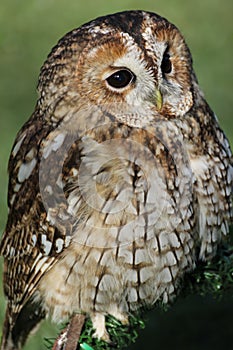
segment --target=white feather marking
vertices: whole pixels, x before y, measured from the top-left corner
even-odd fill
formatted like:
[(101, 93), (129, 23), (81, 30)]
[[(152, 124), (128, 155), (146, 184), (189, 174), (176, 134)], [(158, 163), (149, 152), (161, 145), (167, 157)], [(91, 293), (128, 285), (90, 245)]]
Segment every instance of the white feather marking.
[(59, 238), (57, 239), (56, 240), (56, 252), (59, 253), (62, 251), (64, 243), (63, 239)]
[(34, 169), (37, 162), (37, 160), (35, 158), (30, 161), (31, 162), (25, 163), (21, 163), (23, 164), (19, 167), (18, 176), (18, 181), (22, 183), (23, 182), (30, 177), (31, 174), (33, 170)]
[(131, 265), (133, 264), (133, 256), (132, 252), (124, 247), (121, 247), (120, 245), (118, 253), (118, 258), (121, 258), (125, 261), (123, 262)]
[(121, 228), (120, 229), (118, 240), (122, 243), (123, 241), (123, 243), (130, 242), (133, 240), (133, 236), (132, 225), (128, 224), (126, 225)]
[(57, 182), (56, 180), (56, 184), (59, 188), (63, 189), (63, 184), (62, 175), (61, 173), (58, 177)]
[(33, 246), (35, 246), (37, 242), (37, 238), (35, 234), (32, 235), (32, 240)]
[(50, 155), (52, 151), (56, 152), (61, 146), (63, 143), (66, 135), (61, 133), (57, 135), (52, 141), (48, 142), (48, 144), (44, 147), (43, 154), (43, 158), (46, 159), (47, 159), (49, 155)]
[(12, 151), (13, 158), (14, 157), (15, 157), (19, 150), (24, 139), (26, 135), (25, 133), (22, 137), (21, 135), (21, 137), (14, 147)]
[(14, 247), (10, 247), (9, 257), (10, 256), (11, 257), (15, 256), (15, 248)]
[(53, 194), (53, 190), (51, 185), (47, 185), (44, 190), (46, 192), (51, 195)]
[(177, 264), (175, 263), (177, 263), (173, 252), (171, 251), (169, 251), (166, 255), (166, 261), (168, 266), (172, 266)]
[(166, 291), (163, 295), (163, 303), (166, 304), (167, 304), (168, 300), (168, 295)]
[(36, 272), (41, 271), (42, 274), (45, 270), (46, 270), (47, 266), (46, 262), (48, 258), (49, 257), (46, 256), (42, 257), (43, 258), (37, 260), (36, 265), (34, 264), (32, 265), (36, 267), (35, 269), (35, 273), (38, 273)]
[(140, 270), (140, 282), (143, 283), (149, 279), (150, 279), (154, 276), (154, 272), (153, 270), (148, 268), (149, 267), (145, 267), (141, 269)]
[(52, 247), (52, 242), (50, 242), (47, 238), (46, 234), (42, 234), (41, 238), (41, 242), (44, 247), (45, 256), (46, 254), (47, 256), (50, 252)]
[(137, 302), (138, 296), (137, 297), (137, 292), (135, 288), (131, 288), (129, 291), (128, 296), (128, 301), (131, 302)]
[(52, 209), (49, 208), (47, 212), (46, 220), (53, 225), (54, 225), (55, 221), (55, 218), (53, 217), (53, 213)]
[(106, 301), (105, 298), (106, 300), (105, 294), (103, 293), (99, 293), (101, 292), (97, 293), (96, 302), (104, 305)]
[(17, 193), (21, 187), (21, 184), (17, 183), (16, 182), (16, 186), (15, 184), (13, 191), (14, 190), (15, 193)]
[(168, 268), (164, 268), (166, 269), (163, 269), (160, 275), (161, 282), (163, 283), (167, 283), (172, 281), (172, 277), (169, 269)]
[(136, 265), (142, 263), (142, 262), (146, 262), (148, 260), (148, 256), (146, 254), (145, 249), (137, 249), (135, 252), (135, 263)]
[(146, 299), (151, 292), (151, 291), (150, 289), (145, 287), (145, 285), (141, 284), (143, 285), (140, 285), (139, 291), (139, 295), (141, 299)]
[(99, 290), (103, 291), (114, 288), (115, 282), (114, 277), (108, 274), (107, 274), (103, 276), (99, 285)]
[(166, 232), (162, 232), (159, 236), (160, 237), (158, 237), (161, 248), (161, 250), (167, 249), (169, 247), (169, 243), (168, 239), (169, 237), (167, 233)]
[(36, 153), (36, 150), (37, 149), (33, 148), (26, 154), (25, 159), (28, 163), (30, 161), (35, 157)]
[(224, 221), (221, 225), (221, 231), (223, 235), (227, 235), (228, 231), (226, 230), (226, 226)]
[(33, 270), (36, 265), (37, 267), (37, 262), (41, 259), (42, 255), (42, 253), (39, 253), (37, 257), (35, 259), (32, 266), (31, 265), (31, 270)]
[(204, 175), (208, 170), (208, 162), (206, 158), (206, 156), (201, 156), (197, 158), (194, 158), (190, 159), (191, 167), (195, 175), (199, 177), (199, 175), (202, 179)]
[(71, 236), (66, 236), (65, 241), (65, 247), (68, 247), (70, 244), (71, 240)]
[(17, 194), (13, 194), (10, 200), (10, 205), (13, 205), (16, 195)]
[(138, 271), (134, 270), (129, 269), (131, 270), (127, 270), (125, 274), (125, 279), (128, 283), (129, 282), (137, 283), (138, 279), (137, 272)]

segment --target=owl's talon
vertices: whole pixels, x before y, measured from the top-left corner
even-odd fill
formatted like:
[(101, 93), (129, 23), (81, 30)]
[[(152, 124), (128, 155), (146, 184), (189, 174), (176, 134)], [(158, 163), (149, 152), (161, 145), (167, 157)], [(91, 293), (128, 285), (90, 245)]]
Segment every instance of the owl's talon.
[(119, 321), (120, 321), (122, 325), (129, 325), (129, 320), (128, 315), (125, 314), (121, 312), (116, 308), (114, 308), (108, 313), (115, 318)]
[(93, 313), (95, 314), (91, 315), (91, 319), (93, 326), (93, 327), (95, 330), (93, 337), (98, 338), (96, 339), (102, 340), (108, 343), (111, 343), (111, 341), (108, 333), (105, 326), (105, 315), (98, 313)]
[(111, 343), (111, 340), (109, 335), (107, 331), (106, 330), (102, 333), (100, 333), (97, 331), (94, 332), (93, 337), (98, 339), (101, 340), (102, 340), (108, 343)]

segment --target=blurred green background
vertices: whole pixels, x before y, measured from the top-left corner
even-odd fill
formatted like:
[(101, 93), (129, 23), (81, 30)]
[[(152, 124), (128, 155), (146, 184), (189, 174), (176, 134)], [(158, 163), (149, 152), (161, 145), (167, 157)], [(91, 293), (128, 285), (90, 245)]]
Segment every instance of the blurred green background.
[[(233, 26), (232, 22), (233, 0), (197, 0), (193, 1), (181, 0), (120, 0), (114, 1), (92, 0), (1, 0), (0, 5), (0, 183), (0, 233), (4, 229), (7, 213), (6, 201), (7, 187), (7, 164), (10, 151), (16, 133), (32, 112), (36, 99), (36, 87), (39, 70), (51, 48), (66, 32), (98, 16), (128, 9), (143, 9), (159, 13), (177, 25), (183, 33), (191, 49), (194, 60), (194, 66), (201, 86), (209, 103), (218, 116), (221, 124), (233, 145), (233, 120), (231, 111), (233, 106), (232, 89)], [(225, 294), (221, 302), (217, 302), (213, 299), (194, 296), (179, 301), (166, 313), (156, 311), (148, 315), (149, 320), (146, 329), (142, 332), (138, 343), (129, 348), (136, 350), (145, 347), (152, 349), (178, 349), (201, 350), (225, 348), (232, 349), (233, 304), (231, 296)], [(47, 324), (28, 343), (25, 350), (40, 350), (45, 349), (42, 338), (54, 335), (53, 327)], [(2, 323), (5, 305), (1, 285), (0, 286), (0, 322)]]

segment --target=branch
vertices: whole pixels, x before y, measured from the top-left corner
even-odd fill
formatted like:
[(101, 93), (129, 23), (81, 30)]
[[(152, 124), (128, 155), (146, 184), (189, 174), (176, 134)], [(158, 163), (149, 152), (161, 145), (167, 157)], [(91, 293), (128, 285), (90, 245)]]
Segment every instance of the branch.
[(77, 346), (85, 320), (85, 315), (81, 314), (75, 314), (68, 325), (60, 334), (56, 340), (53, 346), (52, 350), (76, 350)]

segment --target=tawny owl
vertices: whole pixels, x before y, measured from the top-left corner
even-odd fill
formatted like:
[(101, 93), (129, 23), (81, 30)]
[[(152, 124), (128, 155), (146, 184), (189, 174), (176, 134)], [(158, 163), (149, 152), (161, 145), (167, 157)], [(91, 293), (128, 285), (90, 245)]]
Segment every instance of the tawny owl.
[(96, 337), (108, 340), (104, 317), (109, 314), (126, 323), (128, 315), (142, 306), (151, 306), (160, 300), (166, 303), (176, 295), (185, 272), (194, 269), (196, 260), (212, 258), (223, 236), (227, 235), (232, 212), (232, 157), (229, 144), (214, 114), (205, 100), (193, 71), (191, 54), (179, 30), (165, 19), (155, 14), (141, 11), (129, 11), (99, 18), (65, 35), (52, 50), (41, 70), (38, 87), (39, 96), (34, 112), (18, 134), (9, 160), (9, 217), (1, 244), (1, 254), (5, 257), (4, 274), (4, 288), (8, 301), (1, 350), (21, 349), (29, 333), (47, 314), (57, 323), (66, 320), (76, 313), (83, 313), (91, 317)]

